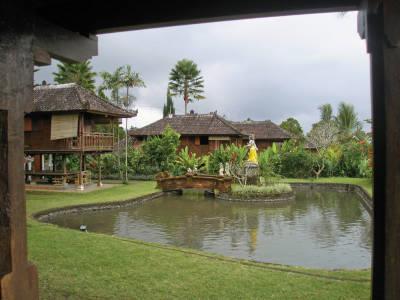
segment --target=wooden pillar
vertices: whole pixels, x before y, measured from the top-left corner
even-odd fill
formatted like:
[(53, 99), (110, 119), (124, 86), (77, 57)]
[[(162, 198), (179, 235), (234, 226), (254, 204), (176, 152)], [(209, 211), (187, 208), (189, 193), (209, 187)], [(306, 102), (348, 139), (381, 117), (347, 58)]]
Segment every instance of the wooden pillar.
[(63, 186), (66, 187), (67, 185), (67, 174), (66, 159), (66, 155), (64, 154), (62, 155), (62, 159), (63, 175)]
[(400, 128), (399, 124), (400, 116), (400, 2), (396, 0), (374, 1), (370, 0), (365, 8), (364, 15), (364, 31), (371, 60), (371, 76), (372, 98), (374, 153), (374, 231), (373, 254), (373, 284), (372, 293), (373, 299), (400, 299), (400, 153)]
[(98, 187), (102, 187), (103, 186), (102, 181), (102, 175), (101, 171), (102, 173), (101, 162), (101, 154), (98, 154), (98, 158), (97, 156), (98, 162), (97, 161), (98, 171), (98, 180), (97, 185)]
[(79, 166), (80, 166), (78, 178), (78, 185), (77, 189), (80, 190), (84, 190), (83, 178), (84, 162), (84, 157), (83, 152), (80, 152), (80, 162)]
[[(32, 35), (33, 23), (29, 3), (17, 0), (13, 2), (7, 1), (0, 2), (0, 18), (1, 22), (0, 37), (0, 167), (0, 299), (38, 299), (38, 285), (36, 268), (27, 262), (27, 240), (24, 180), (24, 111), (28, 112), (31, 106), (33, 94), (33, 72)], [(24, 6), (24, 10), (19, 9)]]

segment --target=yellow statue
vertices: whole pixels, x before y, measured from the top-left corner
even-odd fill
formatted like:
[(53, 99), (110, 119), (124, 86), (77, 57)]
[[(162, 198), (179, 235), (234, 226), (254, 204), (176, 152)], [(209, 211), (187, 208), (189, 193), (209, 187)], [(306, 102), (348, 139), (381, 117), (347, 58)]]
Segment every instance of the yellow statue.
[(248, 159), (247, 161), (255, 164), (258, 164), (258, 158), (257, 151), (258, 149), (256, 145), (254, 140), (254, 136), (253, 135), (249, 137), (249, 142), (246, 147), (248, 147), (249, 148)]

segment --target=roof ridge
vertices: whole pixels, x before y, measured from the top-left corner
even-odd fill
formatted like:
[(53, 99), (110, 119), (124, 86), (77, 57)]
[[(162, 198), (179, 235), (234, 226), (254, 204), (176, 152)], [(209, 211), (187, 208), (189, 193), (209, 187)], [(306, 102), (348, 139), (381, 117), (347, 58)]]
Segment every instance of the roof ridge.
[(221, 116), (217, 115), (219, 114), (215, 112), (216, 113), (213, 113), (214, 116), (226, 125), (241, 135), (245, 135), (244, 133), (239, 130), (235, 127), (234, 127), (232, 123)]
[(274, 123), (270, 120), (244, 120), (242, 121), (230, 121), (234, 124), (258, 124), (267, 123), (271, 123), (276, 124)]
[(75, 86), (79, 86), (75, 83), (65, 83), (63, 84), (54, 84), (40, 85), (34, 86), (34, 90), (54, 89), (65, 88), (73, 87)]
[(90, 109), (90, 105), (89, 101), (86, 101), (86, 104), (83, 100), (80, 93), (81, 91), (79, 90), (86, 90), (84, 89), (80, 86), (81, 85), (75, 84), (72, 86), (74, 91), (77, 95), (77, 97), (79, 101), (82, 105), (84, 108), (89, 109)]
[[(80, 90), (84, 93), (87, 93), (92, 95), (96, 97), (96, 100), (101, 100), (104, 104), (109, 105), (115, 108), (129, 113), (134, 112), (134, 110), (131, 111), (118, 106), (113, 103), (106, 100), (97, 95), (91, 90), (86, 89), (81, 86), (77, 84), (75, 84), (78, 90)], [(80, 94), (78, 93), (79, 94), (79, 98), (80, 98)], [(91, 104), (89, 103), (88, 103), (89, 105)], [(89, 109), (91, 108), (89, 107), (88, 107)]]

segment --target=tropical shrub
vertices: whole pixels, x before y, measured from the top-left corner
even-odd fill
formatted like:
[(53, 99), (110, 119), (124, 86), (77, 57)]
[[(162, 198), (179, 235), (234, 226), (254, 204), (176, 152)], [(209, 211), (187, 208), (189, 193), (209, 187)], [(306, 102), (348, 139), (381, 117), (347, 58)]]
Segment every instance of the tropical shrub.
[(272, 146), (263, 151), (259, 153), (258, 159), (260, 170), (261, 176), (265, 179), (263, 180), (269, 181), (270, 178), (278, 177), (280, 173), (281, 169), (281, 162), (279, 150), (276, 144), (274, 143), (273, 142)]
[(341, 148), (340, 146), (331, 146), (326, 150), (325, 155), (325, 160), (326, 158), (325, 165), (325, 169), (322, 171), (321, 176), (325, 177), (329, 177), (340, 176), (340, 168), (339, 168), (341, 156), (342, 155)]
[(281, 167), (280, 171), (280, 175), (285, 177), (298, 178), (306, 178), (312, 176), (312, 172), (314, 163), (314, 159), (310, 151), (305, 150), (302, 145), (297, 145), (291, 141), (285, 141), (281, 147), (280, 160)]
[(221, 163), (225, 167), (226, 163), (230, 163), (234, 162), (236, 164), (241, 164), (246, 159), (247, 153), (247, 148), (243, 147), (236, 146), (235, 144), (225, 145), (227, 146), (222, 145), (211, 153), (209, 157), (209, 172), (213, 174), (217, 174), (219, 170)]
[(351, 141), (347, 143), (342, 145), (341, 149), (342, 153), (339, 168), (340, 168), (340, 172), (342, 176), (356, 177), (366, 177), (369, 172), (367, 171), (368, 163), (368, 145), (364, 142)]
[(203, 172), (206, 168), (206, 162), (204, 158), (205, 157), (197, 157), (196, 153), (190, 153), (187, 146), (185, 148), (181, 149), (177, 156), (176, 163), (174, 171), (174, 174), (178, 175), (185, 174), (189, 168), (192, 170), (198, 169), (196, 170)]
[(178, 133), (168, 126), (166, 127), (161, 136), (150, 137), (147, 141), (143, 143), (142, 147), (142, 151), (143, 155), (141, 163), (148, 165), (152, 169), (159, 171), (172, 171), (176, 160), (176, 152), (179, 145), (179, 139), (180, 135)]

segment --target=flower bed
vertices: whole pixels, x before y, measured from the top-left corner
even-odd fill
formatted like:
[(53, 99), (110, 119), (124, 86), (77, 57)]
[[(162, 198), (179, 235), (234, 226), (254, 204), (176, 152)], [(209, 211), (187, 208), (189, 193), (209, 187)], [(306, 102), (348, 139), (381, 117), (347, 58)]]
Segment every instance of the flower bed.
[(295, 199), (294, 194), (290, 185), (285, 183), (276, 183), (271, 185), (263, 186), (248, 185), (246, 186), (233, 186), (231, 193), (222, 193), (217, 196), (217, 198), (225, 200), (234, 201), (241, 201), (264, 202), (271, 202), (292, 201)]

